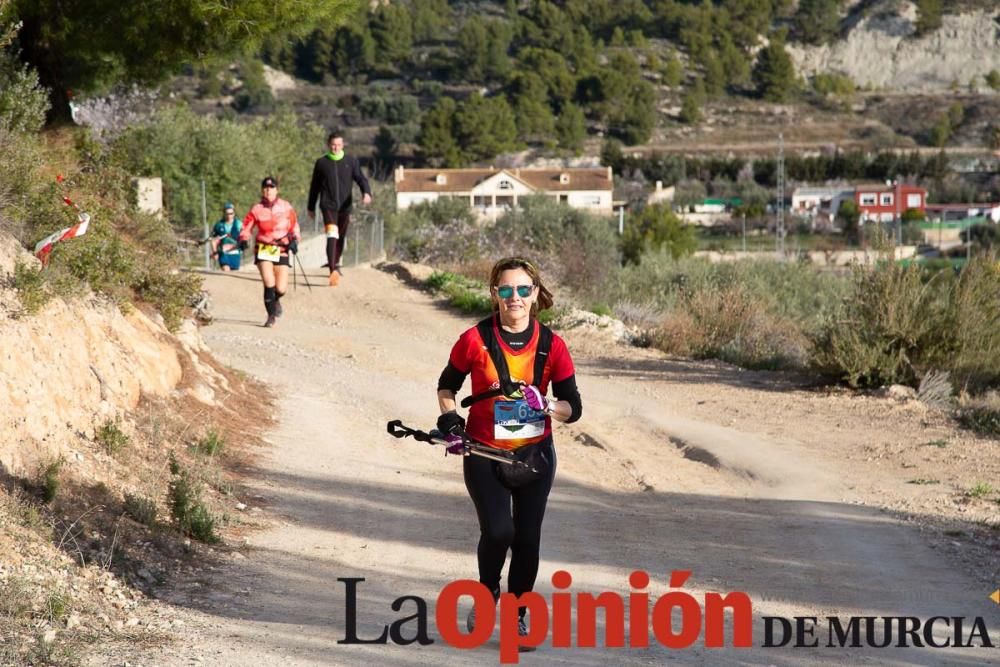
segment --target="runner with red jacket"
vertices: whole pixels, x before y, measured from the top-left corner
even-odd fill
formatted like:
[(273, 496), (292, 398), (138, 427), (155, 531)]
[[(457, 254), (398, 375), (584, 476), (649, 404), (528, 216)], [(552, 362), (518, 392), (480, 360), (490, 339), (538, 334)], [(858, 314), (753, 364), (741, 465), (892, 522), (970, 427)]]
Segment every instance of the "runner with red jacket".
[[(463, 437), (512, 453), (513, 458), (528, 465), (515, 467), (477, 456), (463, 458), (464, 482), (476, 508), (481, 532), (477, 548), (479, 579), (499, 599), (501, 574), (509, 549), (511, 553), (507, 590), (518, 596), (533, 589), (538, 571), (542, 521), (557, 465), (552, 436), (552, 421), (573, 422), (581, 416), (582, 404), (576, 384), (574, 366), (565, 342), (534, 317), (540, 309), (552, 307), (552, 295), (541, 282), (540, 272), (532, 262), (516, 257), (500, 260), (491, 271), (490, 284), (494, 315), (464, 332), (451, 350), (449, 361), (439, 379), (437, 397), (442, 414), (437, 421), (438, 429), (458, 442), (448, 451), (461, 452)], [(472, 396), (462, 400), (462, 407), (470, 406), (467, 423), (456, 411), (456, 394), (470, 374)], [(523, 607), (520, 611), (519, 634), (527, 634)], [(471, 632), (475, 625), (474, 609), (466, 621)], [(555, 399), (545, 397), (551, 385)]]
[(268, 316), (264, 326), (273, 327), (276, 321), (282, 314), (280, 299), (287, 291), (290, 254), (297, 254), (298, 242), (301, 237), (295, 209), (288, 201), (278, 198), (278, 181), (269, 175), (261, 182), (262, 198), (245, 216), (239, 238), (241, 242), (249, 240), (253, 229), (257, 230), (254, 258), (264, 284), (264, 303)]

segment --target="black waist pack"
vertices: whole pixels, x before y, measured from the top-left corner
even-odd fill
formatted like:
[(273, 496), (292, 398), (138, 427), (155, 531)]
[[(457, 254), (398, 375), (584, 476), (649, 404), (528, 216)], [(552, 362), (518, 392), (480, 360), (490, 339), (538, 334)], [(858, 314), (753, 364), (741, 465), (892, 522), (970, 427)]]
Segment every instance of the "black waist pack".
[(511, 459), (518, 462), (512, 464), (496, 463), (497, 475), (502, 484), (509, 489), (518, 488), (543, 478), (549, 473), (551, 462), (543, 447), (544, 442), (525, 446), (511, 452)]

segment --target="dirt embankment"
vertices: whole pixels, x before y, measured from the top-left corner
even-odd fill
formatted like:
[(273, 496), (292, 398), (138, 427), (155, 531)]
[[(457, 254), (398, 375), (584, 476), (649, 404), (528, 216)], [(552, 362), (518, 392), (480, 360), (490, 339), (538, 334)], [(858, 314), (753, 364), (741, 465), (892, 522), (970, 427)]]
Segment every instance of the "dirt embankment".
[[(238, 486), (221, 462), (234, 463), (241, 458), (240, 446), (254, 437), (226, 424), (233, 414), (224, 401), (267, 400), (252, 383), (215, 363), (193, 322), (187, 321), (176, 334), (168, 331), (158, 315), (139, 307), (119, 308), (96, 295), (67, 301), (54, 297), (35, 314), (26, 314), (14, 276), (16, 264), (39, 265), (15, 240), (0, 233), (0, 404), (6, 405), (0, 427), (0, 664), (74, 664), (88, 646), (121, 643), (141, 645), (167, 637), (173, 625), (169, 610), (150, 601), (157, 587), (180, 572), (194, 571), (207, 548), (177, 530), (172, 489), (183, 471), (189, 484), (188, 500), (201, 503), (216, 520), (213, 530), (230, 538), (238, 521), (220, 521)], [(198, 451), (208, 428), (217, 434), (210, 455)]]

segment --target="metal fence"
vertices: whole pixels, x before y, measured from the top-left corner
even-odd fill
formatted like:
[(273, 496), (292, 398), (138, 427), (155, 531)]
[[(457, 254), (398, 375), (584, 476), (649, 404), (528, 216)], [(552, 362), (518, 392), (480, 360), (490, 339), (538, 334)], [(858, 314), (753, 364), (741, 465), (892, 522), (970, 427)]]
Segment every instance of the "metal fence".
[[(352, 213), (341, 261), (344, 268), (384, 259), (385, 228), (384, 219), (378, 212), (366, 209), (355, 209)], [(325, 251), (325, 241), (320, 241), (317, 237), (324, 237), (321, 216), (317, 215), (315, 221), (310, 222), (303, 211), (299, 212), (300, 227), (303, 237), (300, 247), (300, 258), (307, 269), (317, 268), (326, 262)], [(210, 257), (211, 243), (194, 237), (189, 232), (185, 238), (178, 238), (178, 249), (181, 259), (181, 265), (186, 268), (211, 270), (218, 268), (217, 262)], [(253, 265), (252, 244), (251, 248), (243, 253), (243, 265)]]
[(341, 261), (343, 266), (347, 267), (380, 260), (384, 257), (384, 218), (378, 213), (371, 210), (356, 208), (351, 214), (351, 220)]

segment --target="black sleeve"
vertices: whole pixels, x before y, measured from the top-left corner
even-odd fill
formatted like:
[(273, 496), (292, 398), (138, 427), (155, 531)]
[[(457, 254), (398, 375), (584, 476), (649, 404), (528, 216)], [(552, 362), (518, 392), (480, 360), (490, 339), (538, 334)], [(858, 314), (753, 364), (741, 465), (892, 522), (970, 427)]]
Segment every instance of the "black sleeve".
[(460, 390), (468, 373), (463, 373), (457, 369), (449, 362), (440, 375), (438, 383), (438, 390), (449, 390), (457, 394)]
[(358, 184), (363, 194), (372, 195), (371, 187), (361, 168), (359, 160), (355, 159), (354, 162), (354, 167), (352, 175), (353, 180)]
[(314, 211), (320, 192), (321, 183), (320, 183), (322, 176), (320, 167), (318, 162), (314, 166), (307, 203), (307, 210)]
[(571, 423), (579, 420), (582, 414), (582, 401), (576, 383), (574, 374), (561, 381), (553, 383), (553, 394), (557, 400), (564, 400), (570, 403), (571, 409), (571, 414), (569, 418), (565, 423)]

